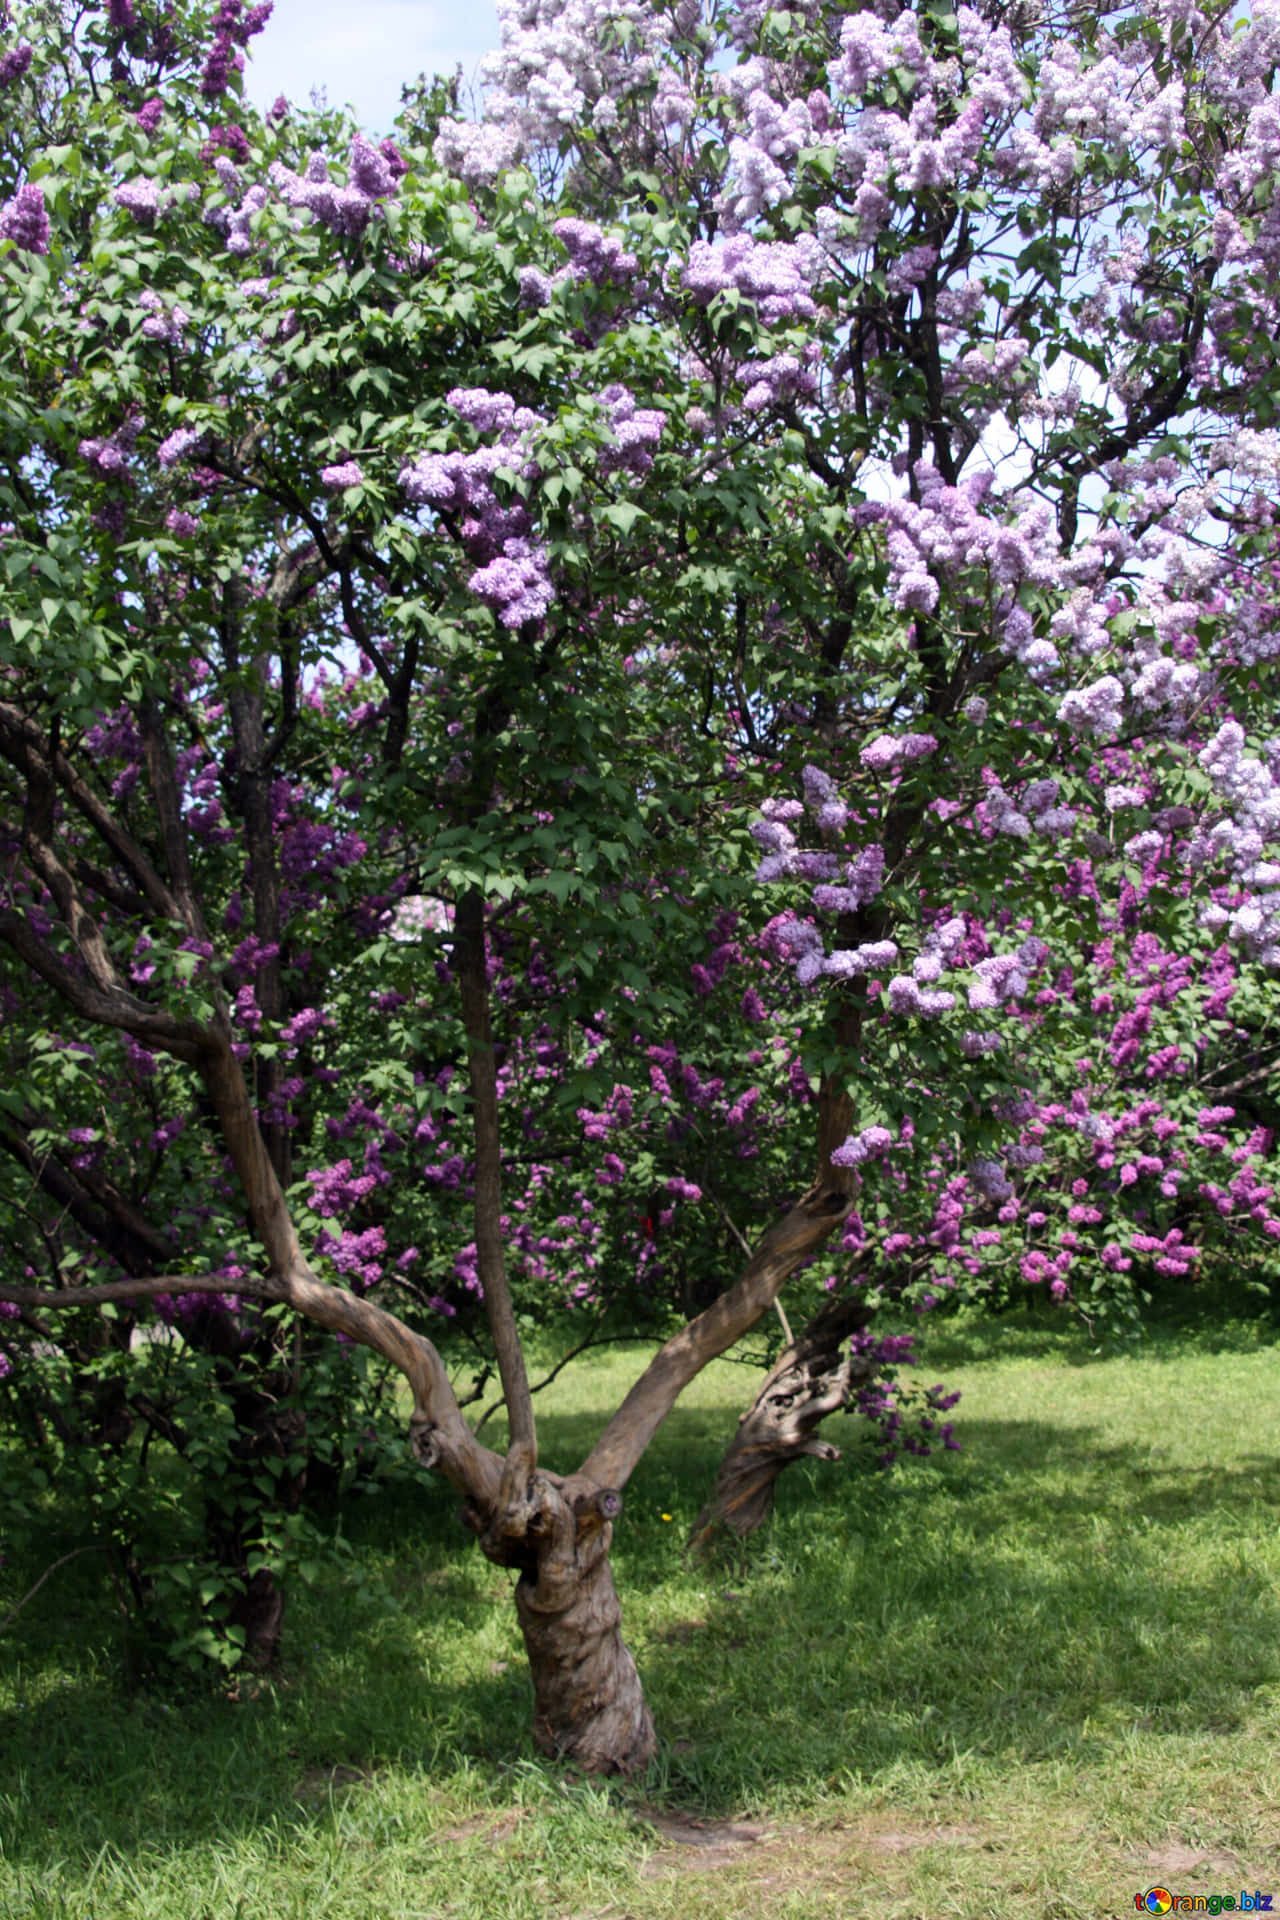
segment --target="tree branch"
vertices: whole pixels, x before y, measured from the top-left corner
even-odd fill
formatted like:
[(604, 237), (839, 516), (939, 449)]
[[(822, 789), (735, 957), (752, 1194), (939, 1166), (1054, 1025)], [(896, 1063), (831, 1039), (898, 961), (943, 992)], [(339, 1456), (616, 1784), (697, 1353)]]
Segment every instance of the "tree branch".
[(122, 985), (105, 988), (71, 970), (20, 912), (0, 907), (0, 938), (75, 1011), (94, 1023), (129, 1032), (143, 1044), (192, 1064), (198, 1061), (211, 1043), (209, 1031), (196, 1021), (175, 1018), (144, 1002)]
[(574, 1480), (621, 1489), (683, 1390), (710, 1361), (728, 1349), (757, 1323), (795, 1269), (824, 1244), (849, 1211), (850, 1195), (833, 1184), (820, 1178), (795, 1206), (763, 1236), (739, 1280), (726, 1293), (665, 1343), (608, 1424)]

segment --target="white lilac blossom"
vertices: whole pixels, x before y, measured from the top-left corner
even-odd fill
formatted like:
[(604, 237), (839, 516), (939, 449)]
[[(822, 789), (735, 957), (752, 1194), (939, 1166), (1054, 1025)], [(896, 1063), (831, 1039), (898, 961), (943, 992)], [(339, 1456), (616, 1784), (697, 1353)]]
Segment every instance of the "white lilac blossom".
[[(659, 58), (670, 46), (673, 23), (663, 11), (637, 0), (499, 0), (500, 48), (485, 59), (482, 70), (486, 84), (486, 131), (507, 131), (515, 150), (555, 149), (567, 129), (588, 118), (605, 129), (616, 122), (619, 105), (638, 92), (649, 93), (659, 77)], [(435, 152), (440, 163), (476, 181), (484, 149), (461, 139), (461, 123), (444, 122)]]
[(442, 124), (433, 148), (435, 160), (445, 171), (455, 174), (470, 186), (489, 186), (503, 173), (516, 164), (521, 148), (519, 136), (513, 129), (489, 123), (477, 124), (445, 120)]

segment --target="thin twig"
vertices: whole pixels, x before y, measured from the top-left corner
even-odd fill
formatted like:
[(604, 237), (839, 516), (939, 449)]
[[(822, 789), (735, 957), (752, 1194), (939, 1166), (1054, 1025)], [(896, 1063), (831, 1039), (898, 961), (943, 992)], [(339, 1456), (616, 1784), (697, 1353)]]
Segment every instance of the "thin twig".
[[(747, 1258), (751, 1257), (752, 1249), (748, 1241), (738, 1228), (716, 1194), (712, 1192), (710, 1196), (726, 1225)], [(779, 1297), (775, 1296), (772, 1303), (779, 1319), (788, 1348), (794, 1344), (794, 1337), (786, 1314)]]
[[(586, 1350), (607, 1344), (638, 1343), (647, 1343), (648, 1335), (616, 1335), (586, 1339), (562, 1358), (545, 1377), (530, 1388), (530, 1394), (537, 1393), (550, 1384), (568, 1364)], [(499, 1397), (484, 1411), (473, 1430), (478, 1434), (489, 1418), (504, 1405), (503, 1397)]]
[(0, 1621), (0, 1633), (4, 1632), (16, 1616), (35, 1595), (52, 1574), (70, 1561), (88, 1552), (109, 1550), (109, 1543), (93, 1543), (70, 1551), (46, 1568), (34, 1585)]

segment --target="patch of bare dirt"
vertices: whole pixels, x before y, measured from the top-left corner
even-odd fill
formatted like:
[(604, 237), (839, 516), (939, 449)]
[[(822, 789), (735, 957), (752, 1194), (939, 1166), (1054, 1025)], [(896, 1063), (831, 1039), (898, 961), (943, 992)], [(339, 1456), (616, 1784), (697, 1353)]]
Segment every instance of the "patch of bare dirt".
[(782, 1830), (757, 1823), (735, 1822), (653, 1809), (642, 1816), (665, 1843), (644, 1863), (640, 1874), (647, 1879), (667, 1878), (693, 1871), (709, 1871), (737, 1864), (750, 1849), (758, 1848), (764, 1841), (781, 1837)]
[(684, 1644), (706, 1630), (709, 1624), (708, 1619), (695, 1617), (684, 1621), (677, 1622), (656, 1634), (655, 1639), (664, 1644)]
[(294, 1798), (304, 1804), (325, 1798), (329, 1793), (365, 1783), (369, 1776), (359, 1769), (340, 1763), (327, 1766), (318, 1765), (307, 1768), (294, 1791)]
[(861, 1835), (859, 1843), (874, 1851), (894, 1853), (909, 1852), (933, 1845), (945, 1845), (971, 1847), (983, 1844), (983, 1836), (975, 1830), (959, 1826), (943, 1825), (921, 1830), (891, 1830)]
[(1231, 1852), (1196, 1847), (1184, 1844), (1171, 1843), (1158, 1848), (1143, 1850), (1133, 1856), (1144, 1868), (1160, 1878), (1178, 1876), (1196, 1871), (1203, 1878), (1238, 1879), (1242, 1871), (1240, 1861)]
[(763, 1887), (782, 1879), (793, 1884), (797, 1876), (843, 1868), (860, 1854), (904, 1853), (932, 1846), (972, 1847), (990, 1844), (988, 1836), (975, 1828), (945, 1824), (921, 1829), (837, 1827), (815, 1831), (801, 1827), (725, 1821), (653, 1810), (643, 1816), (664, 1842), (641, 1867), (642, 1878), (659, 1879), (750, 1864), (753, 1881)]
[(481, 1838), (491, 1845), (498, 1845), (511, 1838), (517, 1829), (523, 1817), (520, 1810), (510, 1810), (497, 1816), (481, 1814), (460, 1822), (453, 1826), (433, 1833), (431, 1838), (434, 1843), (451, 1844)]

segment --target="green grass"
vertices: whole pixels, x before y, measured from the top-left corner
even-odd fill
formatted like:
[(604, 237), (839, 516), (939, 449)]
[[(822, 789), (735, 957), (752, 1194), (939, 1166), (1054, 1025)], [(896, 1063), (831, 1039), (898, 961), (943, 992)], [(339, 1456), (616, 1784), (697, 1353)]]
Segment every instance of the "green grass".
[[(1123, 1913), (1146, 1885), (1203, 1893), (1280, 1889), (1280, 1390), (1273, 1349), (1255, 1329), (1163, 1331), (1134, 1356), (1094, 1360), (1060, 1327), (1013, 1318), (940, 1327), (926, 1373), (960, 1386), (963, 1453), (885, 1475), (815, 1464), (785, 1476), (776, 1518), (751, 1546), (703, 1567), (686, 1562), (682, 1544), (752, 1377), (727, 1362), (708, 1371), (678, 1408), (630, 1485), (614, 1557), (625, 1617), (663, 1740), (651, 1777), (626, 1788), (585, 1784), (530, 1759), (529, 1694), (508, 1586), (456, 1525), (453, 1496), (430, 1481), (346, 1512), (353, 1571), (293, 1597), (281, 1676), (237, 1697), (123, 1691), (112, 1598), (92, 1555), (58, 1572), (0, 1641), (0, 1915), (5, 1920), (464, 1920), (624, 1920), (958, 1915), (1049, 1920)], [(565, 1376), (540, 1401), (545, 1459), (571, 1464), (641, 1363), (631, 1350)], [(0, 1568), (0, 1615), (39, 1568)]]

